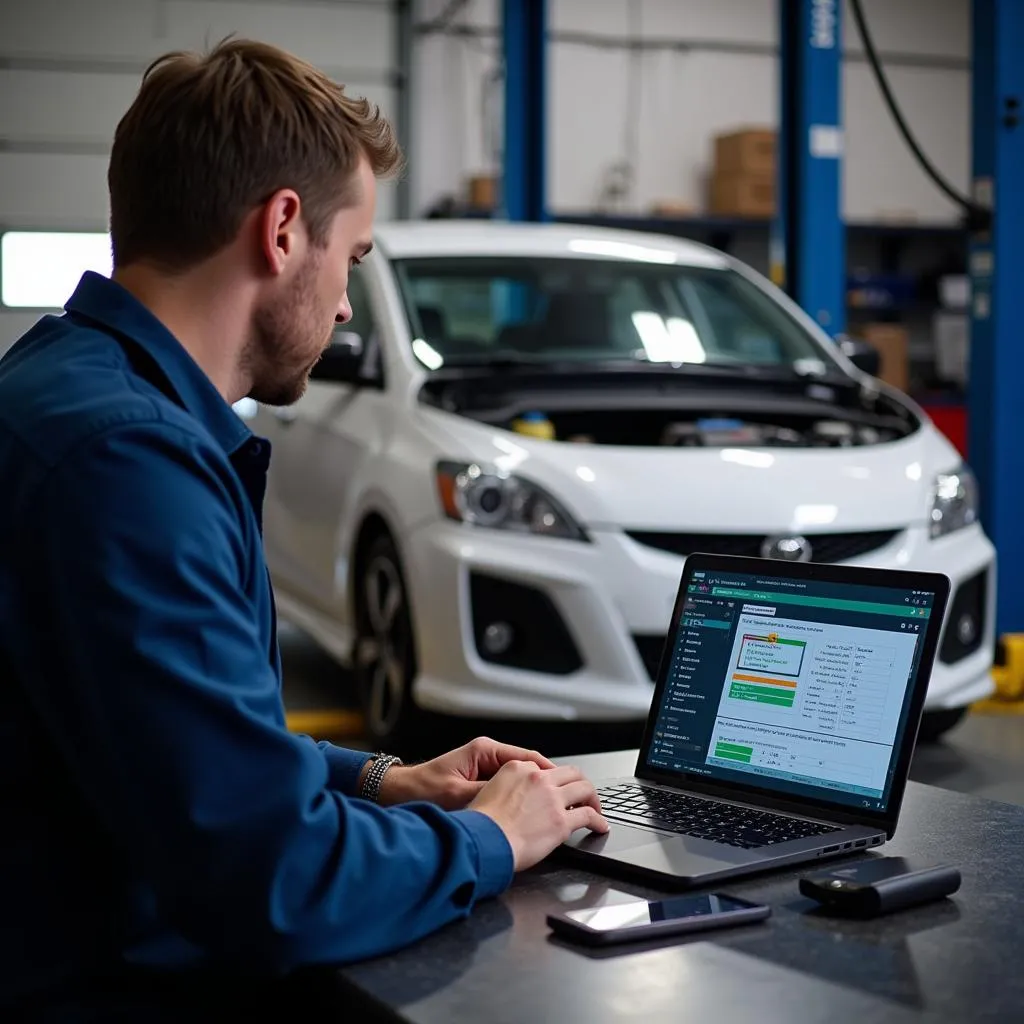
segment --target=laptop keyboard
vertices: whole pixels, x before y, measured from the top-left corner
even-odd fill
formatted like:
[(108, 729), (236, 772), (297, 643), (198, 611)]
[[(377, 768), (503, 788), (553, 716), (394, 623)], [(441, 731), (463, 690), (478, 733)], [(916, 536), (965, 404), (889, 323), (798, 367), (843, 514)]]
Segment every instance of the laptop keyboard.
[(766, 846), (837, 831), (836, 826), (791, 817), (678, 793), (631, 784), (623, 784), (603, 788), (598, 791), (603, 811), (608, 818), (626, 823), (643, 825), (666, 831), (714, 841), (726, 845), (748, 849)]

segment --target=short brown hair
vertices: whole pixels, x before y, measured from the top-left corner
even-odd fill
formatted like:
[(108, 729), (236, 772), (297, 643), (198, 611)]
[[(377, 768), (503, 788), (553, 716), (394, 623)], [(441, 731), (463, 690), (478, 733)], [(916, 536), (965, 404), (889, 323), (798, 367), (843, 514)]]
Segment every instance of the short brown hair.
[(353, 175), (363, 155), (378, 178), (398, 173), (402, 157), (393, 129), (375, 104), (351, 97), (317, 68), (269, 44), (229, 38), (206, 54), (171, 52), (153, 62), (144, 75), (139, 94), (116, 128), (108, 172), (114, 267), (145, 259), (169, 270), (183, 270), (216, 253), (235, 237), (246, 214), (282, 188), (293, 188), (302, 198), (304, 220), (315, 244), (325, 245), (329, 224), (339, 209), (353, 201)]

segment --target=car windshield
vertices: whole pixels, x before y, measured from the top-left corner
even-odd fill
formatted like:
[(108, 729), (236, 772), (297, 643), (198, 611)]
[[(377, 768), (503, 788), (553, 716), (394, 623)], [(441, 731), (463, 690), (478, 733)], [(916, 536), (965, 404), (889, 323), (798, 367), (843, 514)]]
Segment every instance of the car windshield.
[(411, 327), (414, 353), (431, 370), (453, 365), (589, 363), (650, 363), (745, 368), (756, 367), (803, 373), (822, 373), (836, 368), (824, 350), (800, 324), (759, 287), (734, 270), (598, 259), (511, 257), (440, 257), (397, 260), (395, 266)]

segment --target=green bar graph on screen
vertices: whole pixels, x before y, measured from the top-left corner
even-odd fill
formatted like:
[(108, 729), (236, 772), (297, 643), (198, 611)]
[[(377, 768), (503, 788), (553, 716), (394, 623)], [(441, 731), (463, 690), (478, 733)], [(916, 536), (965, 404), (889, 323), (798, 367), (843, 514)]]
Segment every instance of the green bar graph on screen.
[(722, 759), (737, 761), (750, 764), (753, 752), (753, 747), (720, 740), (716, 742), (715, 751), (715, 757)]
[(733, 699), (751, 701), (789, 708), (793, 707), (796, 695), (796, 690), (773, 686), (764, 686), (739, 682), (732, 682), (730, 686), (729, 697)]

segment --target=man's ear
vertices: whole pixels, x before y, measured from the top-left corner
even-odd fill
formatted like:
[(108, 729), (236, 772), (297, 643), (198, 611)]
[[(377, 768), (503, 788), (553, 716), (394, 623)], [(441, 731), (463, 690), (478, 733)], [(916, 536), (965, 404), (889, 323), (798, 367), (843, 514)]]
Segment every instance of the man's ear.
[(293, 189), (281, 189), (274, 193), (262, 206), (258, 224), (260, 251), (270, 273), (276, 276), (283, 272), (288, 262), (294, 258), (303, 241), (303, 227), (301, 215), (301, 199)]

